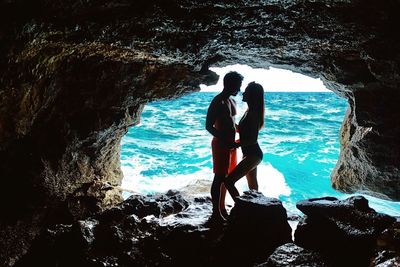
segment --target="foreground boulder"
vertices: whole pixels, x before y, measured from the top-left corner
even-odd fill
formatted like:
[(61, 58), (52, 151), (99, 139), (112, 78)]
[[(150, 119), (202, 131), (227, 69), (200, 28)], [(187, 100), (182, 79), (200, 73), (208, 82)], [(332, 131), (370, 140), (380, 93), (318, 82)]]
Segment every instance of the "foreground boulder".
[(281, 202), (275, 198), (268, 198), (258, 192), (252, 191), (248, 191), (236, 199), (235, 205), (231, 212), (227, 229), (221, 243), (225, 252), (224, 263), (229, 262), (234, 266), (247, 266), (259, 262), (265, 261), (274, 250), (281, 245), (292, 241), (290, 226), (287, 221), (287, 213)]
[(326, 258), (330, 265), (337, 266), (369, 266), (371, 257), (373, 256), (378, 236), (387, 228), (391, 226), (396, 220), (394, 217), (376, 212), (368, 206), (368, 202), (363, 196), (354, 196), (342, 201), (332, 197), (312, 199), (301, 201), (297, 203), (297, 208), (301, 210), (307, 217), (299, 223), (295, 232), (295, 243), (300, 246), (312, 250), (321, 252)]
[(327, 266), (322, 258), (319, 253), (302, 248), (293, 243), (287, 243), (277, 248), (272, 255), (268, 258), (267, 262), (257, 265), (257, 267), (323, 267)]

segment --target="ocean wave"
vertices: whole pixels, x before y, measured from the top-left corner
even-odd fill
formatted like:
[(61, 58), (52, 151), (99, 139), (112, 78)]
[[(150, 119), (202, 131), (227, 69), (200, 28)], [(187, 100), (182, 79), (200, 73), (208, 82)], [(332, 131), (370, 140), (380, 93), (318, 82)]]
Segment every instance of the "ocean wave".
[[(186, 194), (194, 196), (205, 196), (209, 195), (212, 181), (214, 175), (211, 168), (204, 168), (196, 172), (190, 174), (168, 175), (161, 175), (150, 177), (142, 175), (143, 171), (148, 170), (148, 167), (145, 167), (135, 162), (135, 164), (128, 165), (123, 163), (122, 169), (124, 174), (124, 178), (121, 187), (127, 190), (146, 194), (166, 192), (171, 189), (178, 190)], [(289, 196), (291, 194), (291, 190), (287, 184), (284, 175), (268, 163), (266, 164), (262, 163), (257, 167), (258, 171), (258, 177), (259, 191), (269, 197)], [(236, 182), (236, 186), (241, 194), (248, 189), (247, 181), (245, 177)], [(228, 194), (227, 199), (227, 204), (234, 204), (232, 199)], [(126, 198), (133, 193), (127, 192), (123, 196)]]
[[(267, 196), (280, 198), (286, 208), (293, 212), (298, 212), (295, 207), (296, 202), (307, 198), (320, 197), (326, 195), (341, 197), (348, 196), (332, 189), (330, 182), (330, 174), (335, 165), (339, 155), (339, 131), (348, 105), (346, 101), (331, 93), (265, 93), (266, 108), (265, 126), (260, 132), (258, 141), (264, 153), (264, 158), (258, 169), (259, 190)], [(173, 189), (181, 191), (188, 195), (208, 196), (213, 177), (211, 149), (211, 136), (205, 129), (205, 120), (208, 106), (216, 93), (195, 93), (170, 101), (157, 101), (149, 104), (144, 108), (140, 124), (130, 129), (121, 142), (121, 166), (124, 176), (121, 187), (143, 194), (163, 192)], [(371, 200), (380, 212), (400, 212), (400, 204), (381, 200)], [(241, 100), (241, 96), (237, 96), (237, 122), (248, 107)], [(242, 178), (237, 184), (240, 192), (248, 189), (246, 179)], [(242, 151), (238, 148), (238, 158)], [(124, 197), (130, 194), (124, 191)]]

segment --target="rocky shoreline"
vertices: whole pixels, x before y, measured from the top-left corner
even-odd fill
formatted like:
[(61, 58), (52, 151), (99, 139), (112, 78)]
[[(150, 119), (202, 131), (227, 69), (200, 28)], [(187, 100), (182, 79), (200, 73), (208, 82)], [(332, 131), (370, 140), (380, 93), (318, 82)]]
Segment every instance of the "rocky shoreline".
[(165, 194), (148, 196), (140, 195), (133, 195), (115, 207), (82, 220), (77, 220), (67, 224), (59, 223), (50, 223), (43, 228), (26, 254), (16, 261), (14, 266), (397, 266), (400, 262), (400, 220), (393, 217), (376, 212), (368, 206), (368, 202), (363, 196), (355, 196), (341, 201), (331, 197), (305, 200), (297, 203), (297, 207), (306, 215), (297, 218), (298, 224), (293, 237), (286, 210), (278, 199), (266, 197), (260, 193), (252, 191), (245, 192), (231, 210), (228, 222), (224, 225), (206, 225), (206, 215), (211, 213), (211, 203), (209, 198), (188, 198), (176, 191), (170, 191)]

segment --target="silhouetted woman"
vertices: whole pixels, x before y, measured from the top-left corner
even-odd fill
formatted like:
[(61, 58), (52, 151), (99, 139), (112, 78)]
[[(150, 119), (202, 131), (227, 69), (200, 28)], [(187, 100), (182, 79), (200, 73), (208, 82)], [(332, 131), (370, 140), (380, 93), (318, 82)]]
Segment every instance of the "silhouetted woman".
[(239, 128), (240, 142), (236, 145), (241, 147), (243, 156), (242, 160), (225, 179), (225, 186), (235, 202), (239, 193), (234, 184), (241, 178), (246, 175), (248, 181), (249, 189), (253, 189), (258, 191), (257, 174), (257, 166), (261, 161), (263, 157), (263, 154), (257, 141), (259, 131), (264, 125), (264, 92), (263, 88), (259, 83), (251, 82), (247, 86), (243, 95), (243, 101), (247, 102), (248, 108), (239, 123)]

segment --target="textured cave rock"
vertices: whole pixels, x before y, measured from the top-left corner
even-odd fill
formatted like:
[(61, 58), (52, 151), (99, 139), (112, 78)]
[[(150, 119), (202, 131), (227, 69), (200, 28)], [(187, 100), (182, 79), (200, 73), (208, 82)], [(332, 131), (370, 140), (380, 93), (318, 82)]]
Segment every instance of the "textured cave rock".
[(261, 192), (251, 191), (245, 191), (241, 196), (237, 198), (234, 206), (232, 209), (228, 219), (228, 225), (225, 234), (221, 240), (223, 251), (219, 257), (221, 259), (219, 267), (225, 265), (229, 266), (252, 266), (256, 263), (264, 262), (274, 251), (278, 247), (284, 244), (292, 241), (291, 228), (287, 220), (287, 214), (286, 210), (279, 199), (266, 197)]
[[(197, 85), (200, 77), (184, 64), (175, 64), (134, 51), (95, 43), (73, 45), (41, 41), (42, 43), (26, 47), (16, 60), (15, 66), (18, 77), (11, 84), (9, 90), (14, 91), (12, 95), (4, 95), (1, 116), (2, 121), (1, 142), (1, 170), (7, 186), (24, 193), (35, 200), (42, 196), (63, 200), (72, 195), (76, 197), (102, 199), (103, 204), (116, 203), (109, 191), (109, 185), (119, 185), (122, 178), (119, 157), (120, 140), (129, 127), (137, 123), (143, 104), (155, 97), (164, 98), (178, 94), (191, 85)], [(18, 91), (15, 86), (20, 86)]]
[(48, 210), (58, 210), (53, 217), (60, 219), (77, 218), (96, 212), (121, 200), (120, 193), (115, 187), (120, 184), (122, 177), (119, 160), (120, 139), (126, 132), (128, 127), (138, 123), (143, 105), (155, 99), (176, 97), (187, 92), (196, 91), (200, 83), (216, 82), (216, 77), (207, 70), (210, 65), (221, 66), (236, 63), (265, 68), (272, 66), (289, 69), (314, 77), (320, 77), (330, 89), (348, 100), (349, 108), (341, 132), (341, 154), (332, 176), (333, 187), (348, 192), (361, 191), (387, 199), (400, 200), (400, 138), (399, 80), (400, 40), (398, 33), (400, 4), (397, 0), (377, 1), (368, 0), (318, 1), (295, 0), (289, 1), (264, 0), (250, 1), (130, 0), (46, 1), (3, 0), (0, 4), (0, 173), (3, 191), (0, 195), (1, 221), (7, 223), (21, 217), (27, 222), (33, 219), (29, 212), (48, 219)]
[[(227, 226), (210, 227), (206, 226), (207, 216), (211, 215), (211, 200), (206, 198), (194, 198), (185, 199), (179, 192), (170, 191), (165, 194), (160, 194), (144, 196), (132, 196), (123, 202), (110, 209), (89, 218), (77, 221), (71, 224), (61, 224), (47, 225), (36, 239), (26, 255), (16, 263), (16, 267), (29, 266), (210, 266), (253, 266), (256, 261), (260, 259), (266, 260), (276, 247), (291, 240), (291, 231), (286, 219), (286, 212), (279, 200), (267, 198), (260, 194), (252, 194), (246, 193), (241, 199), (241, 204), (235, 206), (235, 210)], [(198, 213), (192, 222), (187, 218), (190, 213), (189, 205)], [(309, 262), (316, 258), (299, 257)], [(238, 225), (254, 227), (244, 229)], [(244, 237), (244, 231), (251, 235)], [(236, 254), (233, 245), (239, 249)], [(248, 209), (253, 210), (253, 214), (249, 214)], [(236, 241), (227, 243), (228, 239)], [(208, 211), (204, 213), (203, 207)]]
[(395, 229), (394, 225), (396, 218), (385, 214), (379, 213), (369, 207), (367, 199), (361, 196), (354, 196), (343, 200), (339, 200), (333, 197), (328, 197), (304, 200), (297, 203), (296, 207), (307, 215), (297, 226), (295, 233), (295, 243), (300, 246), (321, 253), (332, 266), (370, 266), (371, 259), (378, 248), (377, 244), (381, 243), (381, 250), (386, 249), (390, 249), (395, 243)]
[(268, 259), (266, 262), (258, 265), (255, 267), (317, 267), (323, 267), (328, 266), (318, 252), (312, 251), (307, 250), (301, 247), (300, 247), (293, 243), (287, 243), (277, 248), (274, 252)]

